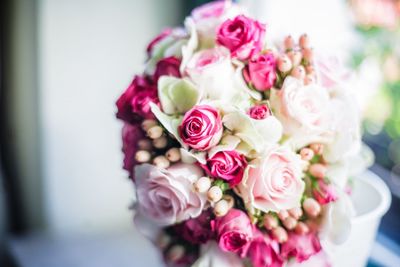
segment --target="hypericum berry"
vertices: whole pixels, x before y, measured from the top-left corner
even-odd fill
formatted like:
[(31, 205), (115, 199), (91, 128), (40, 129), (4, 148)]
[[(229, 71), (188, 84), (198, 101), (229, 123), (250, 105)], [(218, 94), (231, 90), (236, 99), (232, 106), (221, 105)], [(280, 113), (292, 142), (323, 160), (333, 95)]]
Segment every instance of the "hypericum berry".
[(166, 157), (162, 155), (158, 156), (153, 159), (153, 164), (157, 166), (158, 168), (165, 169), (169, 167), (170, 165), (170, 163)]
[(309, 228), (308, 225), (303, 222), (298, 222), (295, 228), (295, 231), (296, 233), (301, 235), (306, 234), (309, 232)]
[(302, 51), (303, 57), (307, 62), (308, 63), (312, 63), (314, 59), (314, 53), (312, 49), (310, 48), (304, 48)]
[(300, 65), (302, 58), (302, 53), (298, 51), (291, 51), (287, 53), (287, 54), (291, 61), (293, 66), (295, 67), (296, 66)]
[(151, 127), (147, 130), (147, 135), (152, 139), (156, 139), (161, 137), (163, 133), (163, 129), (160, 126), (156, 125)]
[(297, 220), (292, 217), (288, 216), (290, 217), (288, 217), (284, 220), (283, 221), (283, 225), (284, 225), (286, 229), (291, 230), (292, 230), (296, 227), (297, 223)]
[(147, 132), (147, 130), (156, 125), (157, 125), (157, 122), (155, 120), (151, 119), (147, 119), (143, 121), (141, 125), (142, 129), (146, 132)]
[(302, 148), (300, 151), (301, 158), (306, 161), (310, 161), (314, 156), (314, 151), (312, 149), (308, 148)]
[(306, 74), (305, 78), (304, 79), (304, 84), (307, 85), (315, 83), (316, 80), (315, 79), (314, 75)]
[(266, 214), (264, 217), (263, 224), (264, 222), (264, 226), (267, 230), (271, 230), (277, 227), (278, 227), (279, 223), (277, 217), (271, 214)]
[(208, 177), (200, 177), (194, 184), (194, 188), (197, 192), (201, 193), (205, 193), (206, 192), (210, 189), (211, 185), (211, 179)]
[(311, 144), (310, 147), (313, 150), (315, 154), (320, 155), (323, 153), (323, 146), (322, 144), (314, 143), (315, 144)]
[(223, 198), (224, 199), (228, 202), (229, 208), (229, 209), (233, 208), (235, 203), (234, 198), (230, 195), (224, 195)]
[(301, 48), (308, 48), (310, 46), (310, 42), (309, 38), (307, 34), (304, 34), (300, 36), (299, 40), (299, 44)]
[(230, 208), (229, 209), (229, 204), (226, 200), (222, 199), (216, 203), (214, 207), (214, 214), (218, 217), (223, 216), (227, 214)]
[(302, 211), (301, 207), (296, 207), (289, 210), (290, 217), (291, 216), (297, 220), (303, 215), (303, 211)]
[(168, 235), (163, 233), (159, 235), (156, 241), (157, 246), (162, 249), (163, 249), (167, 248), (171, 241), (171, 237)]
[(168, 259), (173, 262), (175, 262), (182, 258), (184, 256), (185, 252), (185, 250), (183, 246), (179, 245), (174, 245), (174, 246), (170, 248), (167, 255), (168, 255)]
[(149, 161), (151, 159), (151, 155), (150, 152), (149, 152), (145, 150), (140, 150), (136, 152), (135, 156), (135, 160), (140, 163), (144, 163)]
[(272, 235), (275, 240), (279, 243), (284, 243), (288, 240), (288, 236), (287, 232), (283, 227), (279, 226), (272, 230)]
[(166, 153), (166, 157), (172, 162), (176, 162), (180, 160), (181, 159), (181, 155), (180, 150), (179, 148), (173, 148), (169, 149)]
[(164, 136), (162, 136), (158, 138), (153, 140), (153, 146), (158, 149), (162, 149), (167, 147), (166, 146), (168, 145), (168, 139)]
[(317, 178), (322, 179), (326, 176), (327, 168), (325, 165), (319, 163), (315, 163), (310, 166), (309, 169), (310, 174)]
[(148, 138), (143, 138), (138, 141), (138, 148), (141, 150), (151, 150), (152, 148), (152, 144), (151, 140), (147, 139)]
[(289, 218), (289, 214), (288, 211), (284, 210), (281, 210), (278, 214), (278, 216), (280, 220), (285, 220), (288, 216)]
[(278, 58), (278, 61), (277, 65), (279, 70), (280, 71), (284, 73), (288, 72), (292, 69), (292, 65), (293, 66), (291, 61), (287, 55), (283, 55)]
[(305, 213), (311, 217), (316, 217), (320, 214), (321, 210), (321, 206), (320, 205), (315, 199), (311, 198), (307, 198), (303, 203), (303, 206)]
[(296, 78), (300, 80), (303, 80), (306, 74), (304, 67), (300, 65), (300, 66), (295, 67), (291, 72), (291, 75)]
[(212, 186), (208, 191), (207, 196), (209, 201), (214, 202), (216, 202), (222, 199), (223, 193), (220, 187), (216, 186)]
[(294, 38), (293, 40), (292, 36), (288, 35), (290, 36), (287, 36), (284, 40), (284, 46), (285, 50), (290, 50), (294, 48)]

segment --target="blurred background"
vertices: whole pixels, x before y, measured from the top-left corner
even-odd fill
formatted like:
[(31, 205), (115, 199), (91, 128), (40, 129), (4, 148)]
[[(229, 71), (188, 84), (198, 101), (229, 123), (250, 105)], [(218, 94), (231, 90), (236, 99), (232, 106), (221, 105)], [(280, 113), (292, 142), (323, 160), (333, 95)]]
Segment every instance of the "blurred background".
[[(179, 26), (192, 8), (209, 1), (202, 0), (4, 0), (0, 4), (0, 50), (0, 150), (0, 266), (46, 267), (52, 266), (160, 266), (159, 259), (153, 256), (151, 245), (141, 239), (132, 227), (132, 215), (128, 208), (134, 197), (132, 185), (122, 167), (122, 159), (120, 135), (121, 123), (115, 119), (115, 101), (130, 82), (134, 74), (141, 71), (146, 44), (166, 26)], [(296, 36), (304, 32), (309, 33), (315, 47), (332, 52), (355, 71), (360, 82), (355, 90), (357, 97), (354, 101), (362, 107), (364, 140), (376, 153), (376, 164), (370, 168), (382, 177), (391, 189), (393, 200), (391, 209), (383, 219), (369, 266), (386, 266), (378, 261), (383, 256), (398, 260), (400, 256), (400, 8), (400, 0), (242, 0), (252, 15), (268, 24), (267, 30), (271, 37), (278, 38), (290, 33)]]

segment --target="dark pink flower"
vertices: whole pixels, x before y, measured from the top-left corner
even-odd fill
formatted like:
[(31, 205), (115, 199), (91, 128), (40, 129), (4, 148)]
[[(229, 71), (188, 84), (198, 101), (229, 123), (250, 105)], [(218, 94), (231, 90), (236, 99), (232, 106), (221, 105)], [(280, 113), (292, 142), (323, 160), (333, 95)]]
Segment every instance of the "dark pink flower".
[(233, 19), (229, 19), (224, 22), (219, 28), (217, 32), (217, 40), (218, 44), (225, 46), (229, 49), (233, 58), (237, 58), (240, 60), (246, 60), (250, 58), (261, 51), (263, 46), (265, 34), (265, 26), (259, 22), (243, 15), (239, 15)]
[(211, 219), (211, 213), (208, 211), (204, 211), (200, 216), (196, 218), (190, 219), (176, 226), (176, 232), (181, 236), (187, 241), (192, 244), (204, 244), (212, 238), (213, 234), (210, 223)]
[(137, 163), (135, 159), (135, 155), (138, 149), (137, 144), (139, 139), (141, 139), (144, 135), (142, 130), (141, 129), (140, 125), (137, 124), (133, 125), (126, 123), (125, 123), (122, 130), (122, 139), (123, 143), (122, 150), (124, 154), (123, 167), (123, 168), (129, 172), (129, 177), (133, 179), (134, 181), (134, 167)]
[(244, 170), (247, 165), (246, 159), (243, 155), (238, 153), (237, 151), (232, 150), (230, 151), (222, 151), (218, 152), (211, 157), (207, 159), (207, 164), (201, 165), (206, 172), (211, 176), (216, 178), (220, 178), (228, 182), (232, 188), (233, 187), (240, 183), (243, 177)]
[(250, 108), (249, 113), (250, 117), (253, 119), (257, 120), (261, 120), (265, 119), (271, 115), (271, 112), (268, 106), (264, 104), (260, 104), (262, 105), (257, 105)]
[(243, 75), (246, 81), (251, 84), (256, 90), (261, 91), (265, 91), (272, 88), (276, 80), (276, 61), (275, 57), (271, 52), (266, 54), (258, 55), (250, 59), (248, 64), (243, 70)]
[(154, 81), (157, 82), (160, 77), (165, 75), (166, 76), (181, 77), (180, 70), (179, 70), (181, 62), (181, 60), (173, 56), (165, 58), (164, 58), (159, 61), (156, 66), (156, 69), (154, 75)]
[(290, 231), (288, 241), (283, 244), (281, 248), (281, 254), (284, 258), (295, 257), (297, 262), (302, 262), (308, 259), (312, 256), (318, 253), (321, 249), (321, 245), (319, 239), (316, 234), (312, 232), (308, 234), (302, 235), (294, 234), (296, 233)]
[(283, 267), (283, 260), (279, 253), (279, 244), (274, 240), (265, 235), (262, 234), (259, 230), (255, 230), (255, 236), (249, 247), (247, 254), (251, 261), (253, 267)]
[(148, 45), (146, 50), (147, 50), (148, 55), (150, 55), (152, 50), (154, 46), (164, 39), (166, 37), (172, 34), (173, 30), (174, 29), (168, 28), (166, 29), (165, 29), (151, 41), (150, 42)]
[(313, 188), (312, 192), (315, 199), (322, 205), (332, 202), (337, 200), (338, 196), (336, 191), (334, 187), (331, 183), (327, 183), (324, 179), (318, 179), (318, 180)]
[(218, 110), (208, 105), (199, 105), (194, 107), (190, 110), (184, 115), (182, 123), (178, 128), (179, 134), (183, 142), (190, 147), (194, 149), (202, 151), (207, 150), (216, 145), (217, 145), (221, 138), (223, 129), (222, 124), (221, 118), (219, 114)]
[(159, 105), (159, 101), (157, 93), (157, 87), (144, 77), (140, 76), (136, 76), (130, 85), (117, 101), (116, 104), (118, 109), (117, 116), (120, 119), (130, 123), (135, 123), (143, 119), (147, 119), (154, 118), (154, 116), (150, 109), (150, 103), (152, 102)]
[(217, 241), (220, 248), (224, 251), (237, 253), (240, 257), (245, 257), (249, 246), (253, 237), (253, 227), (247, 214), (240, 210), (236, 209), (231, 209), (228, 214), (222, 217), (218, 217), (214, 220), (211, 223), (212, 228), (215, 232), (217, 236)]

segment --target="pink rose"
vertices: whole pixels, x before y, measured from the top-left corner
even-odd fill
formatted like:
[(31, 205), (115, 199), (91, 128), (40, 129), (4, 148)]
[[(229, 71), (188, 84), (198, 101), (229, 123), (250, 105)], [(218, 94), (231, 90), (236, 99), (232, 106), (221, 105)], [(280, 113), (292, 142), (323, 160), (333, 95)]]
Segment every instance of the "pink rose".
[(158, 96), (157, 91), (157, 87), (144, 77), (140, 76), (136, 76), (130, 85), (117, 101), (116, 104), (118, 109), (117, 116), (120, 119), (130, 123), (135, 123), (143, 119), (147, 119), (154, 118), (154, 116), (150, 109), (150, 104), (151, 102), (159, 104)]
[(295, 257), (297, 262), (302, 262), (321, 251), (321, 245), (319, 240), (315, 233), (311, 233), (303, 235), (299, 235), (294, 233), (290, 231), (288, 241), (284, 243), (281, 248), (281, 254), (284, 258)]
[(208, 242), (213, 236), (213, 232), (212, 232), (210, 223), (211, 221), (211, 214), (209, 211), (205, 211), (198, 217), (187, 220), (181, 224), (176, 226), (176, 232), (181, 236), (187, 241), (192, 244), (204, 244)]
[(279, 244), (274, 240), (265, 235), (258, 230), (256, 231), (254, 239), (251, 243), (248, 250), (247, 255), (250, 259), (253, 267), (283, 267), (283, 261), (279, 253)]
[(205, 197), (197, 193), (193, 189), (193, 183), (203, 175), (201, 168), (191, 164), (184, 164), (182, 163), (173, 165), (167, 169), (161, 169), (149, 164), (144, 164), (136, 166), (135, 171), (138, 212), (158, 225), (165, 226), (186, 220), (190, 218), (194, 218), (200, 215), (206, 202)]
[(273, 211), (277, 212), (300, 206), (300, 201), (304, 191), (305, 185), (302, 179), (302, 162), (299, 156), (286, 147), (278, 146), (267, 149), (265, 154), (261, 159), (257, 159), (250, 163), (247, 179), (242, 181), (242, 183), (239, 187), (239, 193), (246, 204), (266, 212)]
[(182, 138), (183, 143), (196, 150), (205, 151), (218, 144), (222, 136), (223, 129), (221, 119), (218, 110), (210, 106), (206, 105), (199, 105), (194, 107), (190, 110), (184, 115), (182, 123), (178, 128), (179, 133), (181, 140)]
[(243, 68), (243, 73), (245, 80), (253, 86), (256, 90), (263, 91), (270, 89), (274, 84), (276, 80), (276, 61), (275, 57), (271, 52), (266, 54), (259, 55), (250, 59), (248, 64), (244, 70)]
[(233, 19), (229, 19), (224, 22), (220, 27), (217, 32), (217, 42), (221, 45), (225, 46), (230, 50), (232, 57), (237, 58), (240, 60), (246, 60), (250, 58), (261, 51), (263, 47), (265, 32), (265, 26), (259, 22), (243, 15), (239, 15)]
[(254, 227), (251, 223), (247, 214), (240, 210), (236, 209), (231, 209), (226, 215), (222, 217), (218, 217), (211, 222), (212, 229), (216, 232), (217, 236), (217, 242), (219, 243), (219, 247), (224, 251), (237, 253), (240, 257), (245, 257), (246, 254), (251, 241), (253, 237), (253, 227)]
[(322, 205), (335, 201), (339, 198), (336, 191), (333, 185), (324, 181), (324, 179), (318, 179), (313, 186), (313, 188), (312, 192), (315, 199)]
[(181, 76), (179, 68), (180, 68), (181, 60), (173, 56), (165, 58), (164, 58), (159, 61), (158, 61), (154, 75), (154, 81), (157, 82), (160, 77), (165, 75), (166, 76), (171, 76), (180, 78)]
[(250, 108), (249, 113), (249, 114), (252, 119), (258, 120), (262, 120), (272, 115), (272, 114), (268, 106), (264, 104), (260, 104), (262, 105), (257, 105)]
[(150, 42), (148, 45), (146, 50), (149, 56), (151, 54), (154, 47), (157, 44), (165, 38), (173, 33), (173, 29), (169, 28), (165, 29), (151, 41)]
[(206, 172), (213, 177), (222, 179), (228, 182), (232, 188), (233, 187), (240, 183), (243, 177), (244, 169), (246, 168), (247, 164), (245, 157), (236, 151), (233, 150), (229, 151), (220, 151), (216, 153), (210, 158), (207, 159), (207, 164), (201, 165)]
[(122, 149), (123, 153), (124, 153), (123, 168), (129, 172), (129, 177), (134, 180), (134, 167), (137, 163), (135, 159), (135, 155), (138, 148), (136, 143), (145, 135), (141, 129), (140, 125), (137, 124), (133, 125), (125, 123), (122, 129), (122, 140), (123, 144)]

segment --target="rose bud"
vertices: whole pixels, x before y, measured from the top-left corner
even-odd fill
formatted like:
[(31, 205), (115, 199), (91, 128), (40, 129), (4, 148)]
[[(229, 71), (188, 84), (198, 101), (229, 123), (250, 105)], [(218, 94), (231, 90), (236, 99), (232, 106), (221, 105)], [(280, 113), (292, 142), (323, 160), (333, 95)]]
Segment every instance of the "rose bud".
[(283, 72), (284, 73), (289, 72), (292, 68), (292, 63), (290, 59), (287, 55), (282, 55), (278, 60), (278, 67), (279, 71)]
[(266, 54), (258, 55), (254, 57), (250, 60), (248, 64), (243, 70), (243, 75), (246, 82), (251, 84), (256, 90), (261, 91), (265, 91), (272, 88), (276, 80), (276, 70), (275, 72), (276, 65), (276, 61), (275, 57), (271, 52)]
[(264, 217), (263, 224), (264, 222), (264, 226), (267, 230), (271, 230), (277, 227), (278, 227), (279, 223), (277, 217), (271, 214), (266, 214)]
[(171, 148), (166, 152), (166, 156), (168, 160), (172, 162), (176, 162), (180, 160), (181, 158), (181, 156), (179, 148)]
[(209, 201), (213, 202), (217, 202), (218, 201), (222, 198), (223, 194), (222, 190), (217, 186), (212, 186), (208, 191), (207, 196), (209, 200)]
[(161, 127), (157, 125), (150, 127), (147, 131), (147, 135), (152, 139), (156, 139), (161, 137), (163, 133), (163, 131), (162, 127)]
[(279, 243), (281, 244), (286, 242), (288, 240), (288, 236), (287, 232), (283, 227), (279, 226), (273, 229), (272, 230), (272, 235), (275, 240)]
[(268, 106), (264, 104), (260, 104), (262, 105), (257, 105), (250, 108), (249, 113), (250, 117), (253, 119), (258, 120), (262, 120), (266, 118), (272, 114)]
[(309, 233), (309, 229), (308, 225), (303, 222), (298, 222), (295, 228), (295, 231), (296, 233), (301, 235)]
[(153, 140), (153, 146), (158, 149), (162, 149), (166, 147), (168, 145), (168, 141), (166, 137), (164, 136), (162, 136), (158, 138)]
[(319, 179), (321, 180), (318, 180), (317, 185), (313, 188), (312, 192), (314, 197), (318, 202), (319, 204), (324, 205), (331, 202), (336, 201), (338, 198), (337, 193), (333, 185), (331, 184), (326, 183), (323, 179)]
[(294, 46), (294, 41), (292, 37), (293, 36), (288, 35), (290, 36), (287, 36), (284, 40), (284, 46), (285, 50), (292, 50)]
[(153, 159), (153, 164), (162, 169), (166, 169), (167, 168), (170, 166), (170, 163), (166, 157), (162, 155), (158, 156)]
[(300, 152), (301, 158), (306, 161), (310, 161), (314, 156), (314, 151), (312, 149), (308, 148), (302, 148)]
[(151, 155), (148, 151), (144, 150), (140, 150), (136, 152), (135, 157), (136, 161), (140, 163), (144, 163), (149, 161), (151, 159)]
[(320, 214), (321, 210), (321, 206), (320, 205), (315, 199), (311, 198), (307, 198), (303, 203), (303, 207), (305, 211), (307, 214), (308, 215), (312, 217), (316, 217)]
[(307, 34), (304, 34), (300, 36), (299, 40), (299, 44), (301, 48), (309, 48), (310, 44), (309, 38)]
[(207, 177), (202, 177), (196, 181), (194, 185), (195, 190), (200, 193), (204, 193), (208, 191), (210, 189), (211, 185), (211, 179)]
[[(307, 259), (321, 251), (321, 245), (318, 237), (316, 233), (310, 233), (303, 235), (299, 235), (294, 232), (291, 232), (286, 243), (282, 245), (281, 250), (281, 254), (284, 258), (295, 257), (296, 262), (300, 263), (307, 260)], [(311, 266), (323, 266), (327, 264), (311, 264)]]
[(214, 213), (217, 217), (224, 216), (228, 213), (229, 209), (229, 204), (226, 200), (222, 199), (215, 204), (214, 209)]
[(284, 225), (286, 229), (291, 230), (292, 230), (296, 227), (297, 223), (297, 220), (292, 217), (288, 217), (284, 220), (283, 221), (283, 225)]
[(320, 163), (315, 163), (310, 166), (309, 169), (310, 174), (319, 179), (323, 179), (326, 175), (327, 170), (326, 166)]
[(290, 215), (297, 220), (303, 215), (303, 212), (301, 208), (300, 207), (296, 207), (291, 209), (290, 208), (289, 213)]

